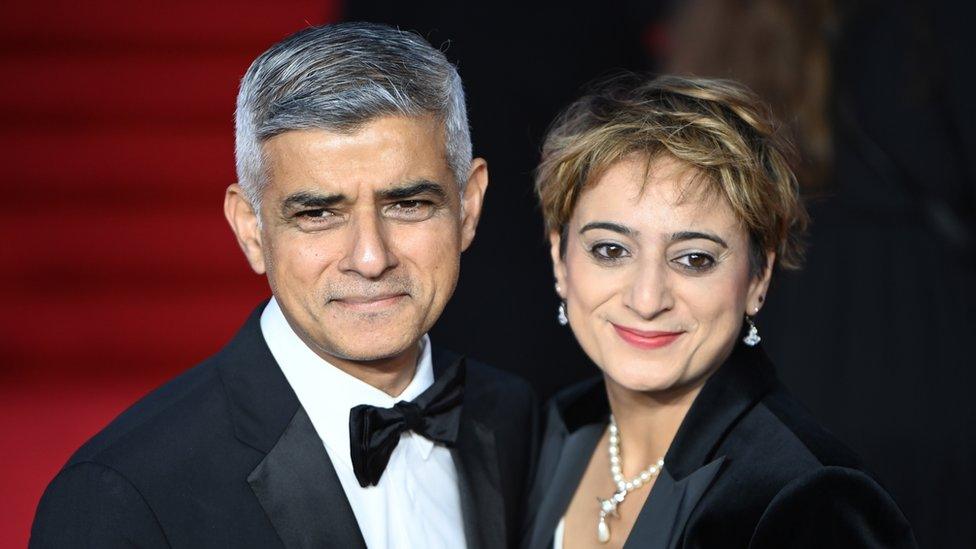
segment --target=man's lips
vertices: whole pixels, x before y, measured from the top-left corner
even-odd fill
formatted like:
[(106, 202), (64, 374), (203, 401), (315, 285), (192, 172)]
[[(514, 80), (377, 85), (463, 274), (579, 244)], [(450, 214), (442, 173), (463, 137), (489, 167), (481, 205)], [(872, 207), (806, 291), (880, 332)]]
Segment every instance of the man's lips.
[(655, 349), (668, 346), (685, 332), (659, 331), (646, 331), (623, 327), (615, 324), (612, 324), (619, 337), (629, 344), (642, 349)]
[(388, 293), (368, 296), (348, 296), (341, 298), (336, 298), (331, 301), (349, 309), (366, 311), (382, 309), (391, 306), (396, 305), (400, 300), (409, 294), (403, 293)]

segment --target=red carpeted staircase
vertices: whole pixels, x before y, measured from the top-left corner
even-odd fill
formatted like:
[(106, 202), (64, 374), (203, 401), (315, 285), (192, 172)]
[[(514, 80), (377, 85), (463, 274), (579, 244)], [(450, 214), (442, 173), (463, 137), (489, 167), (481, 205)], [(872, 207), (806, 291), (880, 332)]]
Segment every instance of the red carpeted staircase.
[(223, 189), (233, 181), (233, 111), (237, 84), (251, 59), (276, 40), (297, 29), (338, 18), (336, 1), (130, 2), (95, 0), (86, 2), (53, 1), (4, 3), (0, 8), (0, 301), (0, 411), (4, 459), (0, 475), (5, 511), (0, 516), (0, 546), (24, 547), (34, 510), (43, 488), (76, 447), (146, 391), (219, 349), (268, 290), (264, 279), (251, 273), (222, 216)]

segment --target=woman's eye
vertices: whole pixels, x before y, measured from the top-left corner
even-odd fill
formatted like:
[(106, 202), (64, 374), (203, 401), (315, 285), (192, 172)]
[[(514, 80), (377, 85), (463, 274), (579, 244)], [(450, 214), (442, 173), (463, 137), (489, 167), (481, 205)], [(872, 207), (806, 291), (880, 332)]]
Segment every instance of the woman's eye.
[(610, 243), (595, 244), (591, 249), (591, 253), (598, 259), (612, 261), (621, 259), (629, 256), (629, 252), (621, 245)]
[(672, 260), (689, 270), (700, 272), (708, 270), (714, 266), (716, 262), (712, 256), (704, 253), (689, 253)]

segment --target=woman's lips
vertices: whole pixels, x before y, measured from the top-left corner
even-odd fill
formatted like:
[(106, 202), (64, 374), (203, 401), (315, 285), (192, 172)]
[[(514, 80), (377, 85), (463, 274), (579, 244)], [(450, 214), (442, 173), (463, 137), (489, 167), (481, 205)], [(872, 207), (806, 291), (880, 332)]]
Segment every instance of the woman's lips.
[(618, 335), (626, 342), (641, 349), (655, 349), (664, 347), (670, 344), (685, 332), (647, 331), (637, 330), (612, 324)]

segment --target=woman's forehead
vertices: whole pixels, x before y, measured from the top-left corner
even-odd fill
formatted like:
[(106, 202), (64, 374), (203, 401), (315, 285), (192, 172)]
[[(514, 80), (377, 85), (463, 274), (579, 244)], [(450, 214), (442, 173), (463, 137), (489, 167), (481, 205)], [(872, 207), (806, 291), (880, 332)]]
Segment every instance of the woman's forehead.
[(669, 157), (663, 157), (649, 162), (641, 157), (628, 157), (613, 164), (580, 194), (574, 214), (575, 221), (581, 225), (598, 219), (626, 224), (639, 231), (642, 226), (648, 230), (660, 229), (666, 231), (706, 227), (716, 231), (727, 231), (742, 227), (726, 198), (717, 191), (699, 170)]

